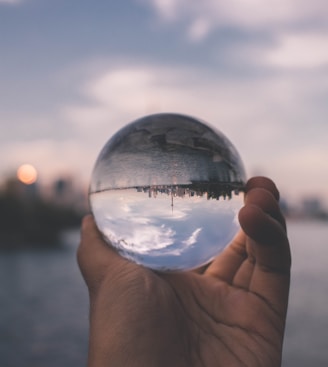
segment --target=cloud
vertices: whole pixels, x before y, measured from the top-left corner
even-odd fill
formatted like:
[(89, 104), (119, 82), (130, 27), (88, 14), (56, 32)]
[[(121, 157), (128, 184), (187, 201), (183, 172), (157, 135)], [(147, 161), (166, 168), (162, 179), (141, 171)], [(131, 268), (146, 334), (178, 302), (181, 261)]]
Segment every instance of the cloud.
[[(155, 65), (133, 66), (127, 65), (111, 66), (108, 70), (96, 75), (84, 83), (81, 92), (84, 102), (64, 107), (65, 118), (73, 123), (83, 137), (86, 145), (83, 161), (84, 166), (95, 159), (95, 152), (101, 150), (100, 139), (107, 139), (123, 125), (147, 114), (162, 112), (177, 112), (195, 116), (203, 119), (220, 130), (230, 138), (241, 154), (250, 173), (253, 167), (262, 167), (268, 175), (274, 173), (277, 180), (288, 185), (288, 180), (292, 180), (292, 175), (278, 173), (298, 166), (298, 179), (310, 186), (310, 179), (298, 160), (312, 141), (321, 149), (326, 144), (323, 138), (328, 133), (324, 117), (328, 112), (324, 97), (328, 90), (328, 79), (320, 70), (309, 73), (300, 72), (284, 74), (270, 74), (240, 78), (229, 77), (223, 72), (189, 68), (171, 67)], [(323, 155), (315, 156), (321, 161), (315, 166), (323, 184), (326, 177), (317, 165), (324, 164)]]
[(183, 244), (187, 246), (190, 246), (196, 243), (199, 235), (203, 228), (197, 228), (187, 239), (182, 241)]
[(288, 34), (280, 36), (277, 41), (275, 46), (263, 53), (262, 63), (264, 62), (275, 67), (294, 69), (314, 69), (328, 64), (328, 33), (308, 32), (310, 33), (301, 32), (296, 34)]
[(184, 1), (178, 0), (145, 0), (144, 2), (148, 3), (154, 7), (164, 19), (168, 20), (172, 20), (175, 19), (178, 14), (177, 10), (180, 6), (179, 2), (180, 3), (184, 4)]
[[(303, 0), (273, 0), (264, 2), (260, 0), (236, 0), (226, 1), (206, 0), (202, 1), (194, 0), (144, 0), (144, 3), (153, 8), (161, 19), (170, 24), (174, 22), (179, 23), (185, 28), (185, 32), (189, 40), (193, 42), (199, 42), (208, 37), (211, 33), (224, 28), (235, 28), (249, 37), (231, 40), (220, 47), (218, 58), (226, 60), (233, 64), (239, 63), (247, 66), (271, 69), (311, 69), (328, 65), (328, 14), (326, 10), (327, 4), (325, 0), (314, 0), (310, 2)], [(214, 38), (211, 47), (216, 47)]]
[[(99, 133), (100, 129), (105, 127), (108, 132), (114, 133), (116, 129), (133, 120), (146, 114), (162, 112), (176, 112), (188, 114), (204, 119), (218, 128), (239, 136), (240, 128), (247, 126), (249, 130), (254, 129), (261, 139), (269, 140), (277, 136), (298, 116), (297, 111), (302, 111), (311, 101), (306, 101), (309, 95), (314, 94), (319, 90), (321, 94), (328, 87), (327, 78), (318, 79), (297, 75), (268, 75), (258, 78), (254, 76), (242, 79), (227, 76), (222, 72), (198, 69), (189, 67), (172, 67), (149, 65), (140, 67), (127, 65), (112, 67), (103, 73), (96, 75), (85, 83), (81, 89), (83, 103), (65, 106), (63, 110), (64, 118), (69, 120), (90, 135), (90, 126)], [(300, 103), (296, 112), (292, 105), (297, 103)]]
[(198, 18), (193, 21), (190, 26), (188, 30), (188, 33), (190, 40), (195, 41), (200, 41), (207, 37), (210, 32), (212, 27), (211, 23), (208, 19), (204, 18)]
[[(99, 128), (108, 126), (112, 132), (119, 127), (138, 117), (152, 113), (164, 111), (171, 109), (182, 111), (187, 109), (186, 103), (189, 103), (190, 97), (193, 98), (187, 90), (188, 86), (188, 78), (192, 77), (191, 70), (176, 68), (150, 66), (138, 67), (132, 67), (127, 65), (122, 67), (113, 67), (85, 83), (81, 90), (83, 97), (88, 99), (86, 103), (68, 106), (63, 109), (64, 116), (69, 119), (80, 128), (89, 129), (91, 123)], [(194, 106), (197, 102), (192, 100)]]
[(18, 4), (22, 2), (22, 0), (0, 0), (0, 5), (3, 4), (14, 5)]
[(143, 1), (153, 8), (161, 18), (167, 21), (188, 20), (192, 23), (199, 18), (204, 19), (215, 28), (218, 27), (234, 27), (246, 29), (258, 30), (296, 26), (301, 25), (310, 21), (315, 22), (317, 26), (323, 25), (328, 18), (326, 10), (326, 2), (323, 0), (314, 0), (310, 2), (303, 0), (275, 0), (264, 2), (260, 0), (236, 0), (226, 1), (206, 0), (202, 1), (194, 0), (145, 0)]
[[(39, 132), (43, 124), (45, 131), (31, 140), (2, 140), (0, 147), (0, 155), (6, 158), (6, 167), (2, 166), (2, 172), (23, 163), (31, 163), (41, 171), (40, 178), (50, 180), (56, 175), (69, 172), (88, 184), (94, 163), (102, 147), (112, 134), (129, 122), (150, 113), (167, 112), (178, 112), (201, 118), (223, 132), (235, 145), (243, 159), (249, 174), (259, 167), (258, 173), (273, 177), (282, 188), (292, 187), (298, 193), (309, 191), (314, 188), (328, 197), (328, 193), (325, 187), (328, 177), (325, 168), (327, 155), (326, 140), (328, 129), (325, 118), (328, 112), (325, 96), (328, 92), (328, 78), (322, 69), (304, 73), (302, 69), (293, 73), (270, 73), (240, 77), (228, 74), (223, 71), (186, 67), (173, 67), (150, 64), (134, 65), (122, 64), (110, 66), (101, 72), (97, 72), (80, 84), (76, 84), (81, 99), (62, 106), (62, 110), (55, 115), (56, 124), (39, 116), (39, 123), (33, 125), (33, 121), (27, 125)], [(51, 138), (53, 130), (50, 126), (63, 131), (64, 140)]]

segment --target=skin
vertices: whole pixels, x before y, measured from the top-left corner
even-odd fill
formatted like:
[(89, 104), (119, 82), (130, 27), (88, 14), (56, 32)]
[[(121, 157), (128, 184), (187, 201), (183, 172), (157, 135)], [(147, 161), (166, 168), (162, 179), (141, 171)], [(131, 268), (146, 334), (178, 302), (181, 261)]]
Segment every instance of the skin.
[(285, 222), (279, 208), (279, 193), (274, 183), (265, 177), (257, 177), (249, 180), (246, 187), (245, 206), (240, 210), (239, 219), (242, 228), (230, 245), (207, 267), (194, 271), (179, 273), (157, 273), (122, 258), (104, 242), (96, 226), (92, 216), (85, 217), (82, 224), (82, 235), (78, 253), (78, 260), (80, 268), (89, 290), (90, 300), (90, 318), (89, 367), (121, 366), (130, 367), (164, 366), (181, 367), (187, 366), (200, 367), (255, 367), (259, 366), (272, 367), (280, 366), (289, 290), (291, 258)]

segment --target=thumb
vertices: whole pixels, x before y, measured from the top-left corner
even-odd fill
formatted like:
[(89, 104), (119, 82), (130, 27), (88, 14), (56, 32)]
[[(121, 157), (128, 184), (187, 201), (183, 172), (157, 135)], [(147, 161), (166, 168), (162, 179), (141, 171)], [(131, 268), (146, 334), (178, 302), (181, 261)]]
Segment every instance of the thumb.
[(96, 225), (96, 224), (92, 215), (88, 215), (83, 218), (81, 229), (81, 238), (77, 253), (77, 258), (80, 269), (85, 281), (89, 288), (89, 290), (97, 288), (101, 283), (105, 275), (115, 272), (120, 265), (124, 265), (128, 261), (123, 258), (108, 244), (104, 240)]

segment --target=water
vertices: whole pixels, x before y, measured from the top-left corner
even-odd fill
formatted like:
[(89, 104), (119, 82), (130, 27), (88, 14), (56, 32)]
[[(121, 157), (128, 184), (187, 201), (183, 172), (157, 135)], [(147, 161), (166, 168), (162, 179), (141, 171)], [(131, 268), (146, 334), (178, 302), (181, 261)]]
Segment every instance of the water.
[[(85, 366), (87, 358), (88, 326), (88, 295), (76, 263), (76, 250), (79, 239), (78, 231), (67, 240), (66, 246), (57, 250), (6, 252), (0, 252), (0, 367), (58, 367)], [(328, 248), (327, 244), (328, 232), (328, 223), (320, 222), (289, 222), (288, 226), (293, 256), (292, 281), (283, 356), (283, 367), (326, 367), (328, 363)]]
[(149, 187), (102, 191), (90, 195), (90, 203), (99, 228), (107, 240), (115, 246), (123, 256), (145, 266), (158, 270), (182, 270), (191, 269), (202, 265), (212, 260), (232, 239), (239, 228), (238, 213), (243, 204), (243, 193), (237, 194), (228, 189), (229, 197), (223, 192), (218, 196), (211, 197), (209, 192), (198, 191), (182, 186), (163, 186), (156, 189)]
[(328, 236), (328, 222), (288, 222), (289, 234), (293, 258), (292, 273), (290, 296), (284, 351), (284, 367), (306, 367), (310, 366), (323, 367), (328, 366), (328, 262), (328, 248), (327, 244)]
[(57, 367), (82, 366), (86, 365), (88, 338), (88, 294), (76, 262), (76, 250), (78, 239), (78, 232), (74, 232), (62, 248), (27, 251), (16, 251), (0, 252), (0, 367)]

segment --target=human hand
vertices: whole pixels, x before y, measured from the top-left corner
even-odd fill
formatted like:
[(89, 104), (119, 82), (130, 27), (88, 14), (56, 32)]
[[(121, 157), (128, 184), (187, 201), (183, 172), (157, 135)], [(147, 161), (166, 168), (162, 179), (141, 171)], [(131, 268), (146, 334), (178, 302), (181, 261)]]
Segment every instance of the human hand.
[(90, 320), (89, 367), (112, 366), (116, 367), (183, 366), (204, 367), (255, 366), (276, 367), (281, 366), (281, 357), (289, 290), (291, 258), (284, 219), (278, 205), (279, 194), (272, 180), (257, 176), (247, 182), (245, 204), (239, 214), (241, 229), (233, 241), (208, 267), (198, 271), (178, 273), (157, 273), (124, 259), (104, 242), (91, 215), (85, 218), (82, 225), (82, 236), (78, 254), (78, 262), (90, 293)]

